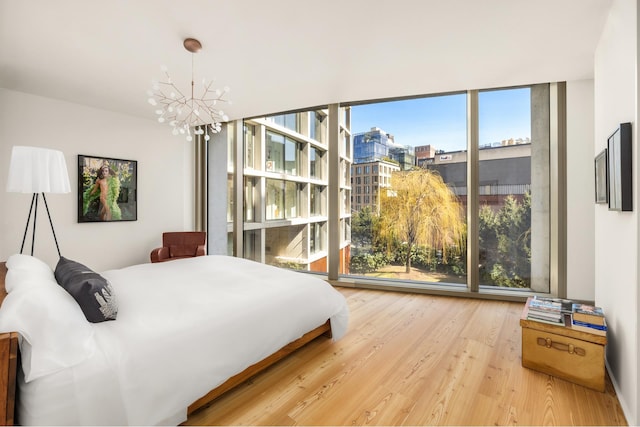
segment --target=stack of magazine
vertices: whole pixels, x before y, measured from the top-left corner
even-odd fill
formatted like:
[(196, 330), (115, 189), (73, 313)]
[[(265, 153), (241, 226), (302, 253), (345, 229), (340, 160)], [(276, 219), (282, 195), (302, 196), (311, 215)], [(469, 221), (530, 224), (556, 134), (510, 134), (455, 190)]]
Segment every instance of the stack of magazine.
[(579, 304), (575, 303), (572, 308), (572, 328), (600, 335), (606, 335), (607, 327), (603, 311), (601, 307), (593, 306), (585, 304)]
[(564, 325), (564, 313), (561, 301), (549, 298), (533, 297), (529, 299), (527, 319), (542, 322), (559, 325)]
[[(536, 321), (565, 326), (569, 326), (574, 329), (598, 335), (606, 336), (607, 330), (607, 323), (602, 308), (590, 305), (578, 303), (571, 300), (541, 296), (532, 296), (528, 301), (527, 319)], [(565, 324), (565, 315), (569, 316), (569, 320)]]

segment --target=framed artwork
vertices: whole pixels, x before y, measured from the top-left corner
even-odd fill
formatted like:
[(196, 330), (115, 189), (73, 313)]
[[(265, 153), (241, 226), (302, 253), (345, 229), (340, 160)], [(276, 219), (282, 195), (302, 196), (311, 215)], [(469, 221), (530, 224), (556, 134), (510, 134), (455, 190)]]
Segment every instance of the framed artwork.
[(137, 221), (137, 161), (82, 155), (78, 155), (78, 223), (93, 222)]
[(608, 172), (607, 157), (607, 147), (602, 152), (597, 155), (595, 159), (595, 203), (608, 203), (608, 177), (607, 170)]
[(607, 143), (609, 203), (609, 210), (622, 211), (632, 211), (632, 168), (631, 123), (622, 123), (608, 139)]

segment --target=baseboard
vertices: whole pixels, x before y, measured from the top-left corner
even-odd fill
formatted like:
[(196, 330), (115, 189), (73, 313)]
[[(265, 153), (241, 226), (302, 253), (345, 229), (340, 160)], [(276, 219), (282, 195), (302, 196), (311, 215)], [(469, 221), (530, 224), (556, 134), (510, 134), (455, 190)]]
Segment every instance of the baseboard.
[(620, 389), (615, 377), (612, 374), (612, 370), (609, 365), (608, 360), (605, 360), (606, 369), (613, 386), (616, 393), (617, 398), (620, 403), (621, 407), (626, 419), (627, 425), (632, 426), (638, 425), (638, 420), (633, 419), (631, 415), (631, 409), (635, 406), (629, 406), (628, 403), (624, 400), (623, 396), (620, 392)]

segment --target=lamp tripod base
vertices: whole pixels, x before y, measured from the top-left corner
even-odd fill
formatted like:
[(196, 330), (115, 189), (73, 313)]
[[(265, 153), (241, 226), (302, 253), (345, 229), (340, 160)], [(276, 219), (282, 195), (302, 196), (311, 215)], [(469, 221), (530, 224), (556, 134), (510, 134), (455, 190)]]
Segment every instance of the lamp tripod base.
[(33, 256), (35, 239), (36, 227), (37, 212), (38, 206), (38, 199), (40, 195), (42, 196), (45, 206), (52, 231), (57, 251), (60, 258), (61, 255), (57, 239), (52, 221), (48, 207), (47, 201), (44, 193), (33, 193), (32, 199), (28, 216), (27, 222), (26, 224), (20, 251), (22, 255), (24, 247), (29, 226), (33, 212), (33, 223), (31, 241), (31, 256)]

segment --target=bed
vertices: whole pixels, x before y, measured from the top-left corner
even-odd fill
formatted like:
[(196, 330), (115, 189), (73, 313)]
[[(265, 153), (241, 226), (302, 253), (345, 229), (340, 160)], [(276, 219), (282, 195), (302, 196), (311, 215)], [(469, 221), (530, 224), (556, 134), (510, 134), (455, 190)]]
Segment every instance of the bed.
[[(5, 412), (11, 416), (11, 376), (16, 364), (11, 357), (11, 345), (18, 333), (21, 367), (17, 372), (16, 421), (21, 424), (74, 425), (176, 425), (186, 420), (187, 415), (295, 349), (321, 335), (339, 339), (347, 330), (348, 310), (345, 298), (327, 283), (319, 278), (238, 258), (223, 256), (204, 256), (154, 264), (142, 264), (100, 273), (110, 282), (118, 302), (117, 320), (89, 324), (72, 296), (56, 283), (51, 268), (37, 259), (24, 255), (14, 255), (7, 260), (6, 296), (0, 309), (0, 331), (8, 344), (4, 375), (0, 364), (0, 387), (6, 387)], [(3, 351), (0, 339), (0, 358)]]

